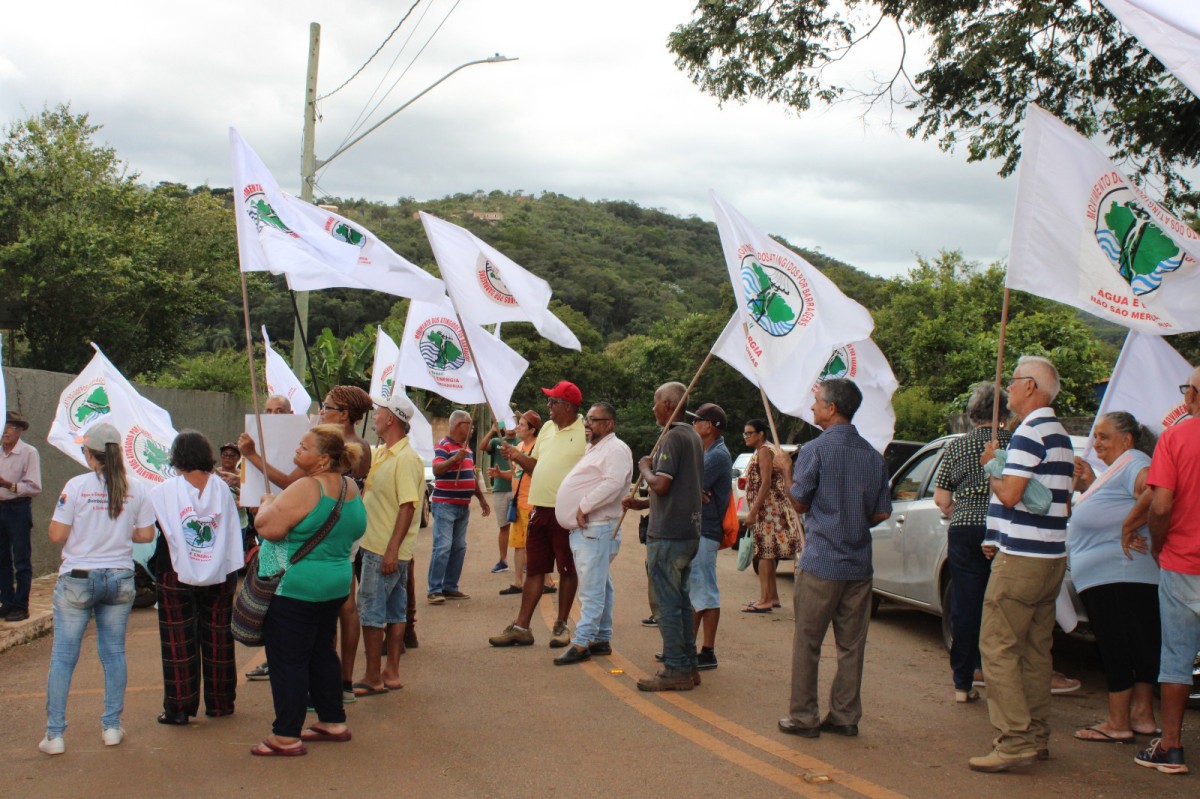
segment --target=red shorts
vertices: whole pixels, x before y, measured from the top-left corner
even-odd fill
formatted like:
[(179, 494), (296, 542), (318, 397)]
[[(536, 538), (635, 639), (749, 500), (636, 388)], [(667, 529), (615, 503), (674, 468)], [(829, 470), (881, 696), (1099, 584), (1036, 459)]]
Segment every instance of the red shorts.
[(526, 566), (528, 575), (545, 575), (553, 572), (557, 561), (557, 570), (562, 577), (575, 575), (575, 567), (569, 543), (569, 532), (558, 524), (553, 508), (534, 506), (528, 525), (526, 543)]

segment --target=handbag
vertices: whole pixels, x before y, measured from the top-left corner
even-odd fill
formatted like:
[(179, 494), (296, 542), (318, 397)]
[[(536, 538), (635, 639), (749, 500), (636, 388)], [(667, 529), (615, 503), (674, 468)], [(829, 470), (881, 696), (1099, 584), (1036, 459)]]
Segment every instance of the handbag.
[(722, 526), (723, 536), (719, 549), (731, 548), (737, 540), (738, 534), (740, 529), (740, 525), (737, 514), (736, 505), (732, 493), (727, 504), (727, 509), (722, 520)]
[(744, 571), (750, 566), (752, 559), (754, 546), (753, 535), (747, 533), (739, 543), (738, 550), (737, 567), (738, 571)]
[[(264, 646), (263, 626), (271, 601), (279, 586), (287, 567), (280, 569), (270, 576), (259, 576), (260, 551), (255, 551), (248, 564), (245, 577), (233, 603), (231, 629), (234, 639), (247, 646)], [(310, 537), (288, 561), (288, 565), (295, 565), (317, 547), (339, 521), (346, 492), (346, 479), (343, 477), (340, 495), (335, 506), (320, 529)]]

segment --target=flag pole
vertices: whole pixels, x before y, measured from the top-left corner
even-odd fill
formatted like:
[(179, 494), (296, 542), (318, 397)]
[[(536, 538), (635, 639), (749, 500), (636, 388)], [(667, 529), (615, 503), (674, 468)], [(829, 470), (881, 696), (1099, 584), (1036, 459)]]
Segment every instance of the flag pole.
[(1007, 286), (1004, 291), (999, 334), (998, 351), (995, 379), (995, 385), (992, 422), (992, 440), (998, 440), (998, 433), (1003, 365), (1004, 361), (1006, 334), (1010, 294), (1010, 290)]
[(319, 404), (323, 402), (324, 395), (321, 391), (316, 377), (307, 343), (307, 332), (305, 328), (305, 323), (302, 323), (300, 310), (297, 303), (296, 293), (289, 288), (288, 292), (290, 296), (294, 311), (296, 328), (301, 340), (310, 378)]
[[(681, 410), (686, 404), (691, 391), (714, 356), (710, 350), (706, 355), (700, 366), (688, 385), (678, 404), (673, 408), (672, 413), (659, 435), (652, 449), (652, 453), (656, 450), (674, 422)], [(635, 497), (642, 484), (641, 475), (631, 488), (629, 495), (631, 499)], [(614, 538), (620, 528), (628, 509), (623, 508), (622, 513), (614, 532)]]
[(271, 482), (269, 476), (269, 466), (266, 454), (266, 444), (262, 428), (259, 404), (259, 394), (257, 386), (256, 370), (253, 355), (253, 347), (248, 308), (248, 294), (246, 274), (239, 269), (241, 284), (244, 322), (254, 413), (259, 440), (262, 445), (262, 450), (259, 454), (263, 464), (263, 473), (267, 494), (273, 494)]
[(481, 389), (485, 399), (485, 405), (490, 409), (491, 403), (476, 357), (474, 347), (470, 343), (465, 324), (456, 307), (455, 312), (463, 337), (464, 342), (470, 355), (470, 359), (480, 384)]
[[(775, 444), (776, 448), (780, 448), (780, 442), (769, 401), (760, 381), (755, 381), (759, 389), (763, 404), (766, 417), (772, 436), (773, 443)], [(744, 320), (742, 324), (744, 336), (747, 340), (749, 339), (748, 326)]]

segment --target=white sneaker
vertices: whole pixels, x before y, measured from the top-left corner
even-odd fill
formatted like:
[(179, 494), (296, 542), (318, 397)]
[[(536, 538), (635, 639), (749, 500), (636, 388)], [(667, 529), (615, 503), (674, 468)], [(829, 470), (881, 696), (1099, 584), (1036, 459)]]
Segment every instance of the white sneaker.
[(46, 736), (38, 745), (39, 750), (48, 755), (59, 755), (65, 753), (65, 742), (63, 737), (59, 736), (52, 738)]
[(122, 726), (115, 728), (107, 728), (103, 729), (102, 736), (105, 746), (116, 746), (122, 743), (126, 733)]

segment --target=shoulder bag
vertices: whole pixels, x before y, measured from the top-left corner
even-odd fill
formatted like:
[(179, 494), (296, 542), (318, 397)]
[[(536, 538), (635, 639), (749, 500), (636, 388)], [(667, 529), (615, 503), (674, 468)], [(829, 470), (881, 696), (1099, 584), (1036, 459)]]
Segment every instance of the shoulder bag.
[[(263, 625), (271, 601), (277, 590), (286, 571), (286, 567), (269, 576), (259, 576), (259, 552), (256, 551), (248, 564), (244, 580), (233, 604), (231, 628), (234, 639), (247, 646), (264, 646)], [(322, 526), (288, 561), (289, 566), (297, 563), (313, 551), (339, 521), (345, 497), (347, 480), (343, 476), (340, 495), (335, 506)]]

